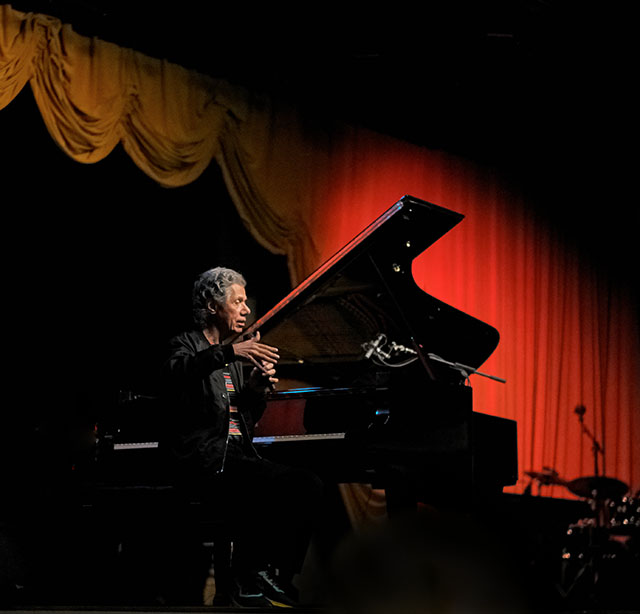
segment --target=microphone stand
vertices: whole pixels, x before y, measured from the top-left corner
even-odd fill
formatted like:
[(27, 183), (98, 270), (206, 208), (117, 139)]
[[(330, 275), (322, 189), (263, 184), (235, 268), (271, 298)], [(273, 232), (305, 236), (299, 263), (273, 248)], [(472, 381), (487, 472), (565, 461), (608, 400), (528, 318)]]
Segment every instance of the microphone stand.
[(596, 525), (599, 529), (605, 526), (605, 505), (601, 497), (598, 496), (598, 484), (599, 472), (598, 453), (603, 454), (603, 449), (593, 434), (584, 423), (584, 415), (587, 409), (580, 404), (574, 411), (578, 416), (582, 434), (587, 436), (592, 442), (592, 450), (594, 458), (594, 465), (595, 487), (590, 494), (594, 495), (591, 500), (591, 507), (595, 515)]
[(604, 454), (603, 449), (595, 437), (585, 425), (584, 422), (584, 415), (586, 411), (585, 406), (579, 406), (574, 410), (578, 417), (581, 427), (582, 434), (587, 436), (592, 442), (592, 450), (594, 457), (594, 474), (596, 478), (599, 477), (599, 472), (598, 453)]

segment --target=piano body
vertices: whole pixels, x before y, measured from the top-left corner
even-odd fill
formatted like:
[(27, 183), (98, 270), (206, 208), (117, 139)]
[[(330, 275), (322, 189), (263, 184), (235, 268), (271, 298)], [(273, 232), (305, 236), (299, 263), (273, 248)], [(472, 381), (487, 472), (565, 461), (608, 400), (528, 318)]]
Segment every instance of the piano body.
[[(257, 427), (255, 443), (262, 455), (281, 461), (310, 467), (328, 481), (370, 483), (402, 498), (436, 503), (465, 504), (474, 496), (496, 493), (517, 481), (516, 422), (473, 411), (469, 374), (482, 365), (498, 345), (499, 335), (494, 328), (428, 295), (416, 285), (412, 275), (412, 261), (463, 219), (463, 215), (407, 195), (391, 207), (256, 322), (250, 325), (244, 335), (260, 331), (262, 341), (279, 348), (278, 384), (269, 401), (270, 406)], [(105, 439), (110, 441), (105, 473), (113, 466), (127, 478), (137, 474), (131, 464), (135, 457), (158, 452), (155, 437), (139, 434), (134, 442), (124, 428), (115, 428)], [(149, 481), (163, 481), (156, 471)]]
[[(463, 219), (463, 215), (407, 195), (391, 207), (248, 329), (247, 335), (259, 330), (263, 341), (280, 349), (278, 392), (272, 394), (272, 406), (258, 426), (256, 440), (265, 455), (286, 462), (307, 463), (315, 470), (338, 481), (367, 481), (390, 492), (399, 484), (410, 484), (411, 495), (424, 502), (469, 501), (472, 497), (495, 493), (517, 481), (516, 422), (473, 411), (469, 375), (479, 368), (497, 347), (500, 338), (496, 329), (430, 296), (418, 287), (412, 276), (412, 261)], [(286, 425), (287, 433), (273, 430), (277, 425)]]

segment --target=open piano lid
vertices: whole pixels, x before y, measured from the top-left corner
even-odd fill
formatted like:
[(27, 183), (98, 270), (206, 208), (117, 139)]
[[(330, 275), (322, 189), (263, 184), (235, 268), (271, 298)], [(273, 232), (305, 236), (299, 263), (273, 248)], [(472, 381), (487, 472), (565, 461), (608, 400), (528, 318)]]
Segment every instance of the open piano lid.
[(414, 350), (431, 376), (436, 372), (436, 379), (460, 379), (460, 372), (428, 359), (429, 354), (477, 369), (493, 352), (499, 341), (498, 330), (428, 295), (414, 281), (411, 268), (413, 260), (463, 219), (464, 215), (406, 195), (386, 211), (265, 314), (248, 328), (245, 335), (260, 330), (261, 341), (278, 348), (281, 356), (278, 368), (281, 379), (303, 369), (305, 382), (320, 386), (351, 385), (372, 362), (365, 355), (366, 344), (384, 335), (384, 340)]

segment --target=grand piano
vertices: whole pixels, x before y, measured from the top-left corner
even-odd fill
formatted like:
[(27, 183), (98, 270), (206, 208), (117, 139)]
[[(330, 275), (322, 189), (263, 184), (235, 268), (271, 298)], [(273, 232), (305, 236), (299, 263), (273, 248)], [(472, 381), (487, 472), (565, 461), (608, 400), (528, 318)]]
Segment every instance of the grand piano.
[[(298, 465), (307, 465), (329, 482), (365, 482), (386, 491), (388, 505), (407, 506), (419, 501), (459, 506), (498, 492), (517, 481), (516, 422), (473, 411), (471, 377), (499, 345), (499, 331), (423, 292), (412, 276), (412, 261), (464, 219), (463, 215), (407, 195), (393, 205), (244, 332), (246, 336), (260, 331), (262, 341), (279, 349), (278, 386), (269, 397), (269, 408), (257, 426), (255, 444), (263, 456)], [(107, 438), (111, 447), (107, 466), (118, 467), (130, 478), (135, 450), (159, 448), (155, 437), (127, 436), (127, 429), (120, 426)], [(131, 417), (133, 403), (126, 407)]]

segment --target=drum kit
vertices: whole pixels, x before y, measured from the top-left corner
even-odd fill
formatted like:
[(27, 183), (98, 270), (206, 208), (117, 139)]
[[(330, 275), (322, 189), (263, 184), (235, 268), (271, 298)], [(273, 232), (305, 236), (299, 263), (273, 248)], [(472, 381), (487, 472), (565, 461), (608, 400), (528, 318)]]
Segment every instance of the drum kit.
[(555, 485), (564, 487), (571, 493), (587, 502), (592, 513), (587, 518), (582, 518), (568, 526), (561, 554), (561, 578), (557, 588), (563, 597), (586, 590), (590, 599), (601, 589), (605, 577), (625, 575), (630, 568), (637, 569), (640, 562), (640, 490), (632, 494), (627, 484), (621, 480), (598, 474), (598, 454), (602, 453), (602, 449), (584, 425), (582, 419), (584, 408), (578, 407), (576, 411), (583, 426), (583, 433), (592, 438), (595, 464), (595, 475), (568, 480), (562, 479), (555, 469), (544, 466), (542, 471), (525, 471), (532, 480), (527, 489), (530, 493), (532, 483), (537, 483), (539, 489), (543, 486)]
[(559, 485), (567, 488), (570, 492), (579, 497), (589, 500), (614, 500), (626, 497), (629, 490), (628, 485), (622, 481), (615, 478), (595, 475), (596, 476), (582, 477), (569, 481), (562, 479), (554, 469), (548, 467), (544, 467), (542, 472), (530, 471), (524, 472), (540, 485)]
[(640, 491), (631, 494), (628, 487), (622, 480), (598, 475), (578, 478), (568, 481), (562, 479), (553, 469), (546, 468), (542, 471), (526, 471), (527, 475), (540, 485), (560, 485), (587, 502), (592, 513), (569, 524), (558, 550), (560, 570), (556, 588), (563, 600), (583, 599), (592, 604), (594, 599), (615, 598), (626, 599), (632, 584), (628, 578), (640, 570)]

